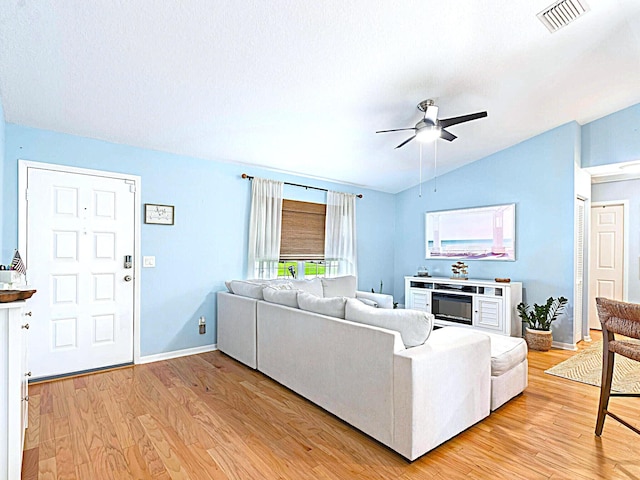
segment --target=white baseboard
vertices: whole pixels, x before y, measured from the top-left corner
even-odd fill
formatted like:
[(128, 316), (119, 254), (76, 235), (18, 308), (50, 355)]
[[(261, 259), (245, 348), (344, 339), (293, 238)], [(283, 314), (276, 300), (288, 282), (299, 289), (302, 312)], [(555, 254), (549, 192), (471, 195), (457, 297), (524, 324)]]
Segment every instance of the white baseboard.
[(217, 350), (217, 344), (211, 344), (202, 346), (162, 353), (144, 356), (140, 357), (136, 364), (144, 364), (149, 363), (181, 357), (198, 354), (209, 352)]
[(575, 351), (577, 350), (577, 346), (575, 344), (571, 343), (565, 343), (553, 341), (552, 344), (552, 348)]

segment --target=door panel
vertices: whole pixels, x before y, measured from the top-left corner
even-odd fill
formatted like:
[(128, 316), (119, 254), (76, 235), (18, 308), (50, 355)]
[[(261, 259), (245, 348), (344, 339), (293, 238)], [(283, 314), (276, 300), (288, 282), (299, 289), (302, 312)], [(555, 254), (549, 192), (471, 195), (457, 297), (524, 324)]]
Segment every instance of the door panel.
[(135, 196), (124, 179), (31, 168), (27, 169), (28, 200), (27, 205), (27, 239), (26, 260), (28, 268), (29, 283), (39, 291), (32, 299), (34, 324), (30, 344), (32, 370), (35, 379), (125, 363), (133, 362), (133, 317), (134, 293), (133, 282), (124, 280), (126, 275), (134, 276), (134, 269), (124, 269), (124, 256), (134, 254), (134, 222)]
[(624, 205), (615, 205), (593, 206), (591, 210), (591, 259), (589, 272), (590, 288), (589, 323), (590, 328), (601, 329), (598, 318), (595, 297), (603, 297), (623, 301), (624, 278)]

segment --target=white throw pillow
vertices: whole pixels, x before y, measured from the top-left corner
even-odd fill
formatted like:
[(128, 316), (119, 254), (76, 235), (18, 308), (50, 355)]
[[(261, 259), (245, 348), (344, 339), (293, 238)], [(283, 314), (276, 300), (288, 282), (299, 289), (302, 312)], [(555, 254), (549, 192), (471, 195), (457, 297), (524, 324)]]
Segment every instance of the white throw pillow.
[(368, 306), (378, 308), (378, 304), (376, 301), (366, 298), (361, 297), (357, 297), (357, 300)]
[(322, 283), (320, 278), (314, 278), (309, 280), (305, 279), (295, 280), (295, 279), (290, 281), (294, 289), (306, 292), (314, 295), (318, 297), (323, 297), (323, 288)]
[(297, 295), (298, 291), (291, 288), (279, 288), (281, 287), (285, 287), (285, 285), (276, 285), (272, 286), (267, 286), (263, 288), (263, 292), (264, 300), (268, 302), (288, 306), (294, 308), (298, 308)]
[(346, 299), (344, 297), (322, 298), (306, 292), (299, 292), (297, 298), (299, 309), (343, 319), (345, 318), (345, 303)]
[(324, 297), (343, 297), (354, 298), (356, 297), (357, 281), (355, 276), (349, 275), (350, 276), (345, 276), (330, 278), (322, 278), (323, 294)]
[(234, 280), (230, 282), (231, 291), (236, 295), (262, 300), (264, 299), (262, 291), (264, 286), (262, 283), (257, 283), (254, 281)]
[(355, 299), (347, 299), (345, 310), (345, 316), (346, 320), (375, 326), (399, 332), (406, 348), (422, 345), (429, 337), (433, 327), (433, 322), (434, 318), (432, 314), (416, 310), (396, 309), (398, 310), (372, 308)]
[(233, 293), (233, 291), (231, 285), (231, 281), (225, 281), (225, 285), (229, 293)]
[(265, 288), (269, 288), (277, 290), (296, 290), (291, 282), (287, 281), (288, 282), (276, 283), (271, 283), (266, 285)]

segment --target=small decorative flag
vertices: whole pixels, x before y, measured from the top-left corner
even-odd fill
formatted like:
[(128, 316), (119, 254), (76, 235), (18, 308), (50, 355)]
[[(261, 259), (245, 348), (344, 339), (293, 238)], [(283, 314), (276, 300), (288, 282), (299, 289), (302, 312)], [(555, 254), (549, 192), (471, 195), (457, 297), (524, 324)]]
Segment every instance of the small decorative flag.
[(18, 251), (19, 250), (16, 250), (11, 264), (11, 269), (19, 272), (25, 275), (26, 275), (26, 268), (24, 264)]

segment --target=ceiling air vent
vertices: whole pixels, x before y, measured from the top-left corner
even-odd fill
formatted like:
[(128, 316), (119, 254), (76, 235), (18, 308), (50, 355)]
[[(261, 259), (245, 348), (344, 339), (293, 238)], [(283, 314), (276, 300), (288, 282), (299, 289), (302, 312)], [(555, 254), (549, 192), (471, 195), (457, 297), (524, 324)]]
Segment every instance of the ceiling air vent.
[(586, 4), (585, 0), (560, 0), (545, 9), (537, 15), (540, 20), (552, 34), (553, 33), (564, 27), (590, 10), (589, 6)]

